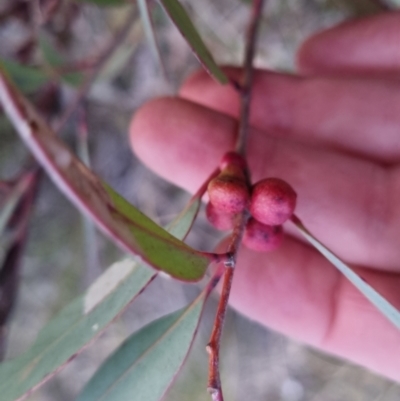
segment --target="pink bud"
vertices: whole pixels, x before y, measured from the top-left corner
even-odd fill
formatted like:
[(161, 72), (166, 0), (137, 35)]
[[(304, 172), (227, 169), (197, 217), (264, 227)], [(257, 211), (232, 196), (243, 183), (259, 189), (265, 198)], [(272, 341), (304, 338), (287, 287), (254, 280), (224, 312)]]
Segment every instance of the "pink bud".
[(277, 178), (268, 178), (258, 182), (253, 186), (250, 207), (250, 212), (255, 219), (267, 225), (280, 225), (290, 218), (294, 211), (296, 204), (297, 194), (289, 184), (282, 180)]
[(234, 222), (235, 214), (224, 213), (216, 209), (210, 201), (206, 207), (206, 215), (209, 222), (217, 229), (223, 231), (231, 230), (234, 226)]
[(229, 214), (241, 213), (248, 205), (250, 197), (248, 187), (244, 175), (236, 167), (230, 168), (228, 165), (228, 168), (222, 171), (218, 176), (211, 180), (208, 186), (208, 193), (210, 201), (218, 211)]
[(256, 251), (263, 252), (268, 252), (274, 250), (278, 248), (282, 242), (283, 238), (283, 233), (282, 226), (272, 226), (263, 224), (253, 218), (250, 218), (246, 226), (243, 238), (243, 244), (248, 248)]

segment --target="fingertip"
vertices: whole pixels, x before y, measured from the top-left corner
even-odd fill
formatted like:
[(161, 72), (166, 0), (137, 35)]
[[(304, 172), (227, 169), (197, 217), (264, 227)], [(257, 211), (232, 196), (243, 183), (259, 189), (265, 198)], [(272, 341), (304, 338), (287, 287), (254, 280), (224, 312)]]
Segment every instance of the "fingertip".
[(193, 73), (188, 76), (184, 81), (179, 90), (179, 96), (185, 98), (190, 98), (192, 92), (197, 90), (200, 87), (205, 85), (208, 86), (212, 83), (212, 80), (208, 74), (202, 69), (198, 69)]
[[(203, 70), (198, 70), (187, 78), (184, 82), (179, 91), (179, 96), (183, 98), (214, 109), (231, 116), (236, 116), (239, 109), (239, 97), (234, 88), (230, 85), (220, 85)], [(224, 67), (222, 68), (226, 75), (232, 79), (239, 80), (241, 73), (241, 69), (233, 67)]]
[(298, 51), (297, 50), (295, 61), (298, 72), (303, 74), (307, 74), (312, 73), (315, 68), (315, 65), (318, 65), (318, 51), (314, 48), (316, 47), (315, 43), (316, 41), (318, 45), (318, 39), (316, 39), (316, 36), (313, 36), (302, 43), (302, 44)]
[(231, 119), (214, 111), (180, 98), (166, 97), (150, 101), (143, 106), (135, 113), (129, 128), (130, 141), (133, 151), (144, 164), (162, 177), (190, 191), (195, 191), (216, 166), (224, 151), (232, 148), (235, 134), (235, 122)]
[(157, 150), (161, 134), (160, 127), (160, 120), (156, 119), (155, 116), (159, 115), (161, 119), (165, 113), (165, 109), (168, 108), (171, 98), (164, 97), (151, 100), (140, 107), (134, 114), (129, 127), (129, 138), (132, 149), (136, 156), (146, 164), (153, 158), (153, 155)]
[(315, 34), (303, 42), (296, 55), (296, 65), (299, 72), (305, 74), (309, 74), (321, 72), (331, 69), (335, 69), (336, 63), (340, 62), (341, 58), (344, 52), (348, 58), (349, 56), (347, 53), (346, 48), (349, 44), (349, 39), (345, 40), (345, 43), (342, 43), (343, 31), (350, 22), (347, 22)]
[(317, 34), (313, 36), (304, 43), (299, 50), (296, 57), (296, 63), (299, 71), (306, 74), (317, 73), (360, 73), (365, 72), (370, 73), (397, 72), (400, 65), (398, 47), (400, 12), (390, 12), (368, 17), (349, 20)]
[[(179, 96), (186, 98), (191, 95), (191, 93), (203, 88), (207, 89), (211, 87), (219, 88), (227, 88), (234, 91), (231, 85), (228, 84), (222, 85), (218, 83), (203, 69), (199, 69), (193, 73), (186, 78), (183, 83), (179, 91)], [(230, 79), (239, 80), (241, 77), (242, 72), (242, 68), (231, 66), (221, 66), (221, 68), (224, 72)]]

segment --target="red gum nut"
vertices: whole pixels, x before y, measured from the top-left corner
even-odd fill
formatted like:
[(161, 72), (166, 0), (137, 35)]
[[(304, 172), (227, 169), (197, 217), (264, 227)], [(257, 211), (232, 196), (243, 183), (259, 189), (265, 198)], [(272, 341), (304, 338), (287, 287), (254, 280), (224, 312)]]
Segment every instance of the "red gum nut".
[(245, 231), (243, 237), (243, 244), (248, 248), (255, 251), (262, 252), (267, 252), (272, 251), (276, 249), (281, 245), (283, 238), (283, 231), (282, 226), (272, 226), (263, 224), (256, 220), (252, 218), (250, 218), (246, 226)]
[(214, 207), (212, 203), (209, 202), (206, 207), (206, 215), (209, 222), (217, 229), (223, 231), (231, 230), (234, 226), (234, 222), (235, 214), (224, 213), (219, 211)]
[(250, 198), (248, 188), (243, 174), (239, 168), (228, 168), (223, 171), (208, 184), (208, 193), (210, 201), (217, 210), (223, 213), (230, 214), (234, 214), (242, 212), (247, 206)]
[(253, 217), (262, 223), (269, 225), (281, 225), (290, 218), (294, 211), (296, 203), (297, 194), (289, 184), (282, 180), (277, 178), (269, 178), (260, 181), (253, 186), (250, 207), (250, 211)]
[(244, 172), (247, 168), (247, 164), (245, 159), (239, 154), (233, 151), (229, 152), (227, 152), (222, 158), (220, 164), (220, 169), (223, 170), (229, 166), (234, 166), (239, 167)]

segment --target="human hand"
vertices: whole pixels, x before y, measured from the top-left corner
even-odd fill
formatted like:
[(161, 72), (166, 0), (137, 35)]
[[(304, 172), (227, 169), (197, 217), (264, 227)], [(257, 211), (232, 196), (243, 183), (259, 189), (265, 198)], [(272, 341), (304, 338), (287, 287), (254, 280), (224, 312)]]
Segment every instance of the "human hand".
[[(400, 309), (400, 97), (400, 13), (392, 13), (344, 24), (315, 36), (305, 43), (297, 55), (301, 77), (258, 70), (255, 75), (251, 115), (251, 128), (247, 156), (254, 182), (266, 177), (279, 177), (291, 184), (298, 194), (297, 214), (312, 233), (341, 258), (353, 265), (359, 274), (395, 306)], [(266, 254), (255, 253), (243, 247), (240, 252), (230, 302), (236, 309), (253, 319), (301, 341), (356, 362), (400, 381), (400, 333), (332, 266), (317, 252), (299, 239), (289, 223), (286, 240), (279, 250)], [(239, 100), (232, 88), (220, 86), (200, 71), (183, 84), (179, 97), (152, 100), (139, 110), (131, 124), (131, 141), (134, 150), (143, 162), (164, 178), (192, 192), (196, 190), (216, 166), (223, 154), (234, 146)], [(230, 76), (240, 78), (240, 69), (226, 69)]]

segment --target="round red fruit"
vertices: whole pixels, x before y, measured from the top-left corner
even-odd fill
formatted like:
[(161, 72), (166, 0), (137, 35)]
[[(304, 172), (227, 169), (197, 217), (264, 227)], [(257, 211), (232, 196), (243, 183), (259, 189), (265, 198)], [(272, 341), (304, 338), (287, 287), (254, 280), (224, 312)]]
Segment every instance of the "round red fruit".
[(269, 225), (281, 225), (291, 217), (294, 211), (296, 204), (297, 194), (287, 182), (277, 178), (267, 178), (256, 183), (253, 187), (250, 205), (250, 211), (253, 217), (262, 223)]
[(234, 226), (234, 222), (235, 214), (224, 213), (216, 209), (210, 201), (206, 207), (206, 215), (209, 222), (217, 229), (223, 231), (231, 230)]
[(281, 245), (283, 238), (283, 231), (282, 226), (272, 226), (263, 224), (253, 218), (250, 218), (246, 226), (245, 231), (243, 237), (243, 244), (248, 248), (260, 252), (268, 252), (277, 249)]
[(211, 180), (208, 186), (208, 193), (210, 201), (218, 211), (228, 214), (234, 214), (242, 212), (247, 207), (250, 197), (248, 187), (244, 178), (239, 174), (231, 174), (224, 170), (218, 176)]

